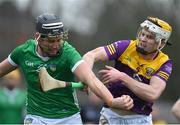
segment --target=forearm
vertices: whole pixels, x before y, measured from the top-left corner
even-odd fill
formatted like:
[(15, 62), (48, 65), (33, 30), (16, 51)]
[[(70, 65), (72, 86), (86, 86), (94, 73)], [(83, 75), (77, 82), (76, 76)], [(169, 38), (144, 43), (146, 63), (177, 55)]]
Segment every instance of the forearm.
[(88, 86), (91, 90), (93, 92), (104, 101), (109, 104), (112, 101), (113, 97), (109, 91), (104, 85), (95, 75), (87, 63), (87, 62), (84, 61), (84, 62), (79, 65), (74, 72), (81, 82), (82, 82)]
[(159, 92), (150, 85), (137, 81), (132, 78), (126, 74), (125, 73), (123, 78), (122, 76), (122, 81), (123, 81), (125, 86), (126, 86), (134, 93), (140, 98), (147, 101), (153, 102), (160, 96), (160, 92)]
[(110, 107), (113, 99), (113, 96), (112, 95), (109, 91), (99, 79), (98, 80), (94, 74), (91, 75), (93, 76), (88, 76), (88, 79), (90, 79), (82, 82), (86, 83), (93, 93), (94, 93), (100, 98), (104, 101), (105, 101)]

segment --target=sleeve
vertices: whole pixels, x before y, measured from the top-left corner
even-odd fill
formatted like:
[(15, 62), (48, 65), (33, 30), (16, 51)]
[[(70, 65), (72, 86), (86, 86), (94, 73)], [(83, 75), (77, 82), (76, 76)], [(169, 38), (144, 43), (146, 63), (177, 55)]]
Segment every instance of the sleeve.
[(121, 55), (126, 49), (129, 45), (130, 44), (130, 40), (120, 40), (122, 41), (117, 41), (109, 45), (105, 46), (104, 47), (105, 50), (109, 59), (110, 60), (114, 60), (120, 57)]
[(18, 66), (19, 64), (19, 60), (21, 56), (20, 47), (15, 48), (13, 51), (12, 51), (8, 57), (8, 59), (9, 63), (13, 65), (14, 66)]
[(73, 47), (71, 45), (71, 47), (68, 53), (69, 53), (67, 58), (68, 58), (70, 64), (70, 68), (73, 73), (75, 70), (78, 66), (80, 64), (83, 62), (82, 58), (78, 51)]
[(166, 82), (171, 74), (172, 70), (172, 60), (168, 60), (167, 62), (163, 64), (160, 68), (154, 75), (155, 76), (156, 76), (165, 81)]

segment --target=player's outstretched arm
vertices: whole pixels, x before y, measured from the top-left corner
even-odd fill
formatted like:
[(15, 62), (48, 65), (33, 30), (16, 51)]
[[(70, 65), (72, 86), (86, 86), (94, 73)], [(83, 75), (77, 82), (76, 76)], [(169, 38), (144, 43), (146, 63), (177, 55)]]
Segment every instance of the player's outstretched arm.
[(79, 65), (74, 72), (77, 77), (90, 88), (91, 91), (95, 94), (101, 99), (105, 102), (106, 102), (108, 106), (115, 108), (128, 109), (128, 110), (133, 107), (133, 101), (131, 97), (127, 96), (124, 97), (114, 98), (110, 92), (106, 87), (95, 75), (88, 64), (85, 61)]
[(82, 88), (85, 86), (80, 82), (76, 82), (78, 83), (74, 82), (67, 82), (59, 80), (57, 80), (50, 76), (47, 71), (45, 67), (41, 67), (40, 70), (39, 75), (40, 81), (43, 91), (48, 91), (52, 89), (59, 88), (71, 87), (74, 88)]
[[(92, 87), (92, 84), (90, 84), (92, 90), (93, 89), (100, 98), (103, 98), (104, 101), (108, 103), (108, 105), (112, 107), (125, 109), (129, 109), (133, 107), (133, 101), (129, 96), (125, 96), (113, 99), (112, 95), (106, 90), (108, 89), (104, 88), (103, 84), (100, 83), (99, 85), (95, 87), (94, 85), (93, 85), (95, 88)], [(40, 76), (40, 81), (43, 91), (48, 91), (52, 89), (59, 88), (69, 87), (71, 86), (73, 88), (83, 88), (84, 86), (85, 85), (80, 82), (77, 83), (73, 82), (68, 82), (57, 80), (51, 77), (46, 70), (45, 67), (43, 67), (40, 69), (39, 78)], [(101, 92), (102, 90), (103, 92), (103, 93)], [(107, 92), (104, 92), (105, 91)]]

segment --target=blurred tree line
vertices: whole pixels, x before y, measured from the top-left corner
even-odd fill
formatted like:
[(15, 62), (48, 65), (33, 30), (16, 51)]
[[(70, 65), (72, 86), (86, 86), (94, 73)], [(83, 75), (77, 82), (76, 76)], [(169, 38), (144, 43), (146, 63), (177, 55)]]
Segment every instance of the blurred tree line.
[[(162, 100), (170, 101), (175, 100), (179, 97), (180, 93), (178, 89), (180, 86), (180, 75), (179, 77), (180, 69), (180, 60), (178, 57), (178, 53), (180, 53), (180, 49), (178, 49), (180, 44), (178, 41), (180, 16), (178, 14), (180, 10), (180, 0), (115, 0), (107, 1), (109, 0), (94, 0), (88, 1), (86, 0), (86, 3), (81, 4), (81, 8), (76, 14), (70, 15), (72, 24), (71, 25), (62, 19), (69, 30), (69, 39), (71, 44), (77, 48), (82, 55), (86, 52), (96, 47), (105, 45), (114, 42), (118, 40), (127, 39), (135, 39), (139, 24), (145, 20), (147, 16), (151, 16), (158, 17), (170, 23), (173, 28), (173, 32), (170, 41), (174, 44), (171, 46), (166, 46), (163, 50), (164, 52), (169, 54), (170, 58), (172, 58), (174, 63), (173, 72), (167, 84), (167, 88), (161, 97)], [(44, 0), (43, 4), (40, 0), (29, 0), (27, 7), (23, 11), (19, 9), (16, 5), (16, 0), (7, 0), (3, 1), (0, 1), (0, 57), (1, 61), (8, 56), (11, 51), (18, 45), (24, 42), (26, 39), (34, 37), (35, 29), (35, 17), (43, 12), (49, 12), (49, 9), (42, 8), (46, 1), (50, 2), (50, 0)], [(79, 8), (80, 3), (76, 3), (76, 6), (73, 4), (69, 4), (70, 0), (62, 1), (64, 0), (56, 0), (52, 1), (53, 7), (50, 11), (60, 15), (68, 15), (67, 11), (73, 11), (73, 7)], [(78, 32), (73, 26), (83, 28), (87, 30), (85, 25), (77, 22), (82, 20), (81, 17), (82, 14), (90, 19), (94, 22), (94, 27), (89, 25), (93, 32), (89, 33)], [(104, 63), (97, 63), (95, 67), (95, 72), (101, 68), (103, 68)], [(66, 11), (61, 10), (66, 4)], [(113, 61), (107, 64), (113, 64)], [(98, 14), (97, 17), (93, 15)]]

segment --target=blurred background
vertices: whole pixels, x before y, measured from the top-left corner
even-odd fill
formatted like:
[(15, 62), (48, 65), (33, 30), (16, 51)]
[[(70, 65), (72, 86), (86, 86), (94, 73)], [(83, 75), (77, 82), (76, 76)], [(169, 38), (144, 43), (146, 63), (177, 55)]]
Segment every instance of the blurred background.
[[(167, 46), (162, 50), (166, 53), (173, 59), (174, 65), (172, 75), (169, 80), (165, 91), (160, 98), (155, 104), (155, 112), (154, 119), (158, 119), (166, 122), (163, 123), (178, 123), (177, 119), (173, 116), (170, 110), (174, 102), (179, 98), (180, 94), (179, 87), (180, 89), (180, 59), (178, 55), (180, 52), (180, 44), (179, 40), (180, 30), (180, 1), (178, 0), (0, 0), (0, 59), (1, 61), (6, 58), (13, 49), (20, 44), (21, 44), (26, 40), (30, 38), (34, 38), (35, 28), (35, 18), (39, 15), (45, 12), (54, 13), (60, 16), (66, 28), (69, 29), (69, 41), (82, 55), (86, 52), (100, 46), (104, 45), (109, 44), (118, 40), (127, 39), (135, 39), (136, 37), (137, 29), (139, 28), (139, 24), (145, 20), (147, 16), (151, 16), (158, 17), (161, 19), (170, 23), (173, 29), (173, 33), (169, 41), (174, 44), (171, 46)], [(85, 105), (87, 108), (88, 106), (90, 98), (88, 99), (87, 95), (82, 92), (78, 91), (79, 102), (83, 110)], [(98, 70), (102, 69), (105, 64), (113, 65), (113, 61), (108, 63), (97, 63), (94, 67), (94, 71), (96, 74)], [(94, 110), (98, 111), (99, 110), (91, 108), (89, 113), (87, 117), (92, 115)], [(97, 101), (90, 101), (91, 102), (95, 102), (100, 108), (102, 103), (103, 102)], [(87, 121), (91, 123), (91, 120)]]

